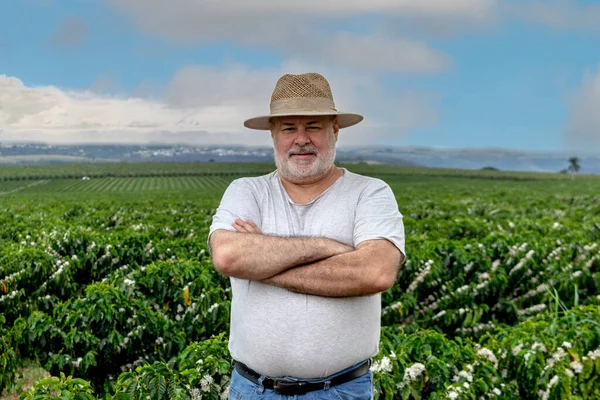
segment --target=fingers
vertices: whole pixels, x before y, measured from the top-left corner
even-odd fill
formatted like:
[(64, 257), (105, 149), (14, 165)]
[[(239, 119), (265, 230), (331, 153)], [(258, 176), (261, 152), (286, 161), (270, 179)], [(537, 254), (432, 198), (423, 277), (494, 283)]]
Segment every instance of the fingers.
[(240, 232), (247, 233), (246, 229), (241, 225), (236, 223), (233, 223), (232, 226), (238, 232)]
[(255, 223), (254, 223), (250, 220), (245, 221), (251, 226), (256, 233), (260, 233), (260, 230)]
[(235, 220), (235, 221), (232, 225), (237, 232), (249, 233), (253, 233), (260, 234), (260, 230), (253, 222), (249, 220), (245, 221), (239, 218)]

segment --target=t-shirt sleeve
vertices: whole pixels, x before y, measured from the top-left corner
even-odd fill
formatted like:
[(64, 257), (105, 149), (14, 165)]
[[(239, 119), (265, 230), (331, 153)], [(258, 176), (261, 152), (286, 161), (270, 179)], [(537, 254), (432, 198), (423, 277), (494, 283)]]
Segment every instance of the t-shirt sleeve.
[(261, 220), (260, 209), (254, 192), (249, 184), (242, 179), (236, 179), (227, 188), (213, 217), (208, 236), (209, 240), (213, 232), (220, 229), (235, 231), (232, 225), (236, 218), (246, 220), (250, 220), (256, 224), (261, 230)]
[(397, 202), (391, 188), (384, 182), (377, 180), (368, 184), (361, 195), (356, 210), (354, 229), (354, 245), (355, 247), (362, 242), (369, 240), (386, 239), (392, 242), (405, 256), (405, 236), (403, 220), (403, 216), (399, 211)]

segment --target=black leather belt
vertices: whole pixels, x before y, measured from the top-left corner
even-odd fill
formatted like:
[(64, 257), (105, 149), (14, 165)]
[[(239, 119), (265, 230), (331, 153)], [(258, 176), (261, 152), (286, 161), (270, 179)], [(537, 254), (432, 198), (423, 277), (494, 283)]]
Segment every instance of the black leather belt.
[[(310, 381), (285, 378), (278, 378), (266, 377), (262, 382), (264, 389), (271, 389), (283, 395), (295, 395), (304, 394), (312, 391), (325, 389), (327, 380), (329, 383), (329, 387), (331, 387), (344, 383), (359, 377), (368, 372), (371, 365), (371, 358), (355, 368), (342, 374), (330, 379), (324, 379), (317, 381)], [(256, 384), (259, 384), (259, 379), (261, 375), (240, 362), (236, 362), (235, 367), (236, 371), (242, 376)]]

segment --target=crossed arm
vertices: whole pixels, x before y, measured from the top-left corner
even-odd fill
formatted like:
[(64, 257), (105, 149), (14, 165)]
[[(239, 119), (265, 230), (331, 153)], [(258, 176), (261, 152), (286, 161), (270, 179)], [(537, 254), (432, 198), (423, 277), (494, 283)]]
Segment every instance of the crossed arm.
[(285, 238), (274, 236), (263, 235), (253, 222), (238, 219), (233, 225), (237, 232), (222, 230), (212, 233), (210, 244), (213, 262), (217, 271), (225, 275), (243, 279), (257, 280), (297, 292), (328, 297), (343, 297), (367, 295), (382, 292), (390, 288), (395, 282), (398, 268), (404, 261), (402, 253), (388, 240), (374, 240), (361, 243), (356, 249), (331, 239), (323, 238)]

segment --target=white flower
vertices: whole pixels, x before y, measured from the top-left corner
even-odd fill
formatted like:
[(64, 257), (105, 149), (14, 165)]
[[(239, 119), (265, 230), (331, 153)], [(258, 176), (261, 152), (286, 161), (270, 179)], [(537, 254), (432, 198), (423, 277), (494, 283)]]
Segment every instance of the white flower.
[(459, 376), (462, 377), (466, 378), (469, 382), (472, 382), (473, 378), (472, 379), (472, 374), (464, 370), (459, 372)]
[(570, 366), (573, 371), (578, 374), (582, 372), (583, 370), (583, 365), (582, 363), (577, 361), (574, 361), (570, 363)]
[(469, 389), (470, 386), (469, 383), (465, 382), (464, 381), (463, 386), (467, 389)]
[(372, 372), (386, 372), (388, 373), (392, 371), (392, 367), (390, 359), (388, 357), (384, 357), (379, 361), (374, 361), (370, 368)]
[(219, 306), (219, 304), (218, 303), (214, 303), (214, 304), (210, 306), (207, 312), (209, 313), (211, 312)]
[(596, 360), (596, 358), (600, 358), (600, 348), (597, 349), (588, 353), (588, 357), (592, 359), (592, 360)]
[(126, 278), (122, 281), (126, 284), (131, 286), (135, 285), (135, 281), (128, 278)]
[(496, 369), (498, 361), (496, 357), (492, 351), (484, 347), (484, 348), (479, 349), (476, 354), (483, 356), (489, 360), (493, 364)]
[(500, 389), (496, 388), (495, 387), (492, 391), (497, 395), (499, 395), (497, 396), (501, 395), (501, 393)]
[(228, 384), (223, 391), (220, 396), (220, 400), (227, 400), (229, 397), (229, 390), (230, 386)]
[(208, 375), (206, 375), (200, 380), (201, 390), (204, 392), (209, 392), (211, 388), (211, 386), (214, 380), (213, 380), (212, 376)]
[(538, 347), (542, 353), (547, 351), (543, 343), (539, 342), (537, 342), (532, 345), (532, 350), (534, 350), (535, 351)]
[(515, 346), (512, 350), (513, 355), (516, 356), (519, 354), (523, 347), (523, 344), (518, 344), (520, 345)]
[[(202, 398), (202, 396), (199, 389), (197, 388), (193, 388), (190, 390), (191, 400), (201, 400)], [(148, 397), (149, 399), (149, 396)]]
[(411, 366), (405, 370), (404, 375), (404, 381), (407, 381), (412, 382), (417, 380), (425, 370), (425, 366), (420, 363), (416, 363)]
[(547, 368), (551, 368), (556, 362), (560, 360), (565, 356), (568, 354), (562, 349), (564, 348), (560, 347), (552, 354), (551, 358), (547, 359), (546, 364)]
[(449, 399), (450, 399), (454, 400), (458, 398), (458, 394), (459, 393), (455, 392), (452, 391), (448, 393), (448, 395)]
[(541, 304), (535, 305), (526, 309), (518, 310), (518, 314), (521, 315), (527, 315), (531, 314), (538, 313), (545, 310), (547, 308), (546, 304)]
[(564, 342), (563, 341), (562, 346), (566, 348), (570, 348), (573, 346), (568, 342)]

